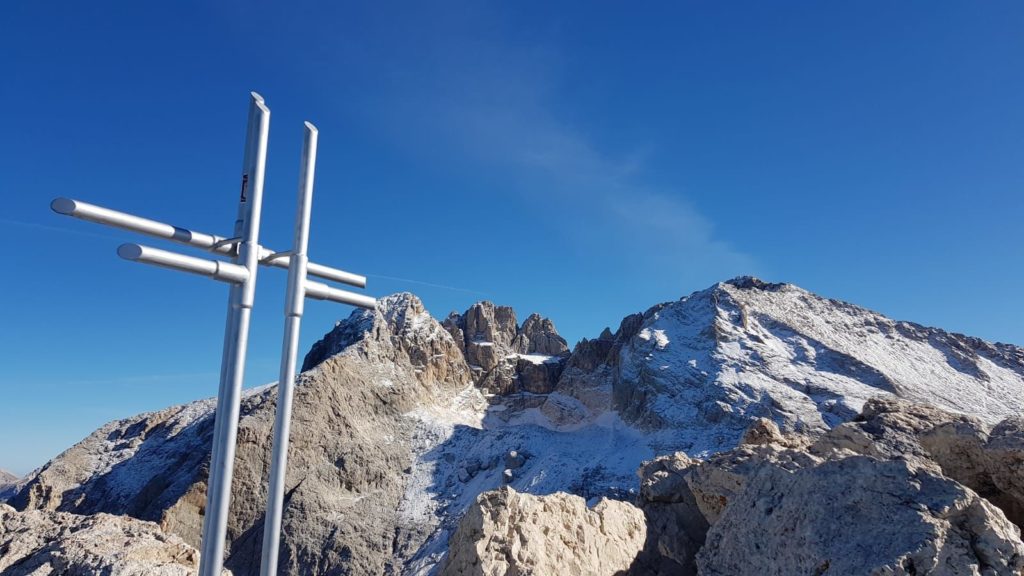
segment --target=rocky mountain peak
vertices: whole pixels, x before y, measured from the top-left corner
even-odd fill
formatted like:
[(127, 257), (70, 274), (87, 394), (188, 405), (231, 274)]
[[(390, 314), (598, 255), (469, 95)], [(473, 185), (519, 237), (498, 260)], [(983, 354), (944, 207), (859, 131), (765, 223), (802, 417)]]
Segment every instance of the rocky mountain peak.
[(788, 287), (793, 287), (793, 284), (781, 283), (769, 283), (753, 276), (739, 276), (721, 283), (741, 289), (753, 289), (769, 291), (776, 291), (784, 289)]
[(13, 474), (1, 469), (0, 470), (0, 502), (12, 495), (15, 491), (19, 478)]
[(568, 344), (558, 333), (552, 321), (535, 313), (528, 316), (521, 326), (517, 322), (515, 311), (510, 307), (496, 305), (488, 301), (481, 301), (474, 304), (462, 314), (453, 311), (441, 324), (460, 346), (477, 385), (500, 395), (519, 391), (550, 392), (554, 387), (569, 352)]
[[(506, 485), (520, 493), (572, 492), (586, 501), (603, 495), (627, 500), (637, 485), (634, 472), (643, 460), (678, 452), (671, 466), (684, 469), (714, 454), (747, 445), (727, 458), (741, 464), (749, 452), (804, 449), (786, 439), (831, 437), (838, 454), (866, 447), (915, 455), (926, 449), (942, 462), (942, 473), (1001, 503), (1015, 493), (1006, 516), (1019, 520), (1021, 421), (995, 423), (1024, 410), (1024, 350), (895, 320), (850, 304), (820, 297), (797, 287), (742, 276), (623, 318), (616, 329), (579, 342), (570, 354), (552, 322), (534, 313), (519, 325), (513, 309), (483, 301), (438, 323), (415, 296), (405, 293), (381, 298), (375, 310), (353, 312), (310, 350), (296, 390), (289, 474), (290, 511), (285, 531), (287, 573), (426, 574), (438, 566), (459, 516), (483, 491)], [(198, 543), (214, 407), (210, 400), (110, 423), (27, 479), (11, 502), (18, 508), (54, 509), (81, 514), (108, 512), (152, 520), (193, 544)], [(262, 487), (267, 469), (275, 390), (268, 386), (246, 392), (240, 425), (231, 538), (230, 566), (249, 574), (258, 555)], [(875, 434), (882, 422), (888, 430), (921, 430), (925, 411), (882, 409), (875, 397), (907, 399), (972, 415), (979, 420), (951, 420), (908, 451), (905, 439)], [(696, 502), (715, 505), (704, 520), (700, 542), (719, 516), (731, 528), (745, 527), (743, 515), (731, 519), (716, 495)], [(805, 502), (822, 478), (843, 478), (844, 470), (831, 464), (808, 475), (794, 502)], [(560, 509), (580, 516), (580, 527), (601, 520), (568, 499)], [(992, 453), (1017, 468), (986, 468)], [(942, 434), (965, 432), (947, 452)], [(669, 483), (689, 482), (674, 472), (663, 476)], [(819, 466), (817, 453), (797, 459)], [(734, 551), (724, 548), (715, 558), (732, 557)]]
[(448, 385), (469, 383), (469, 373), (459, 344), (430, 314), (416, 295), (406, 292), (378, 298), (376, 310), (356, 310), (345, 320), (338, 322), (332, 330), (312, 346), (303, 363), (303, 371), (310, 370), (336, 355), (355, 350), (365, 356), (382, 360), (408, 359), (422, 382), (431, 385)]
[(569, 352), (567, 342), (558, 333), (552, 321), (533, 312), (523, 323), (512, 343), (512, 348), (517, 352), (523, 354), (535, 354), (553, 356), (563, 355)]

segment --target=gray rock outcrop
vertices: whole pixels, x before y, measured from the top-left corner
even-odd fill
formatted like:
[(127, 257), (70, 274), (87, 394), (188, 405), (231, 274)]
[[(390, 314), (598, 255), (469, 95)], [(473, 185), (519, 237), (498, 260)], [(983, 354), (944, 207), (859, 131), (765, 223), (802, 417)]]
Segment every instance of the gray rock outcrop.
[(4, 470), (0, 469), (0, 503), (4, 502), (9, 497), (14, 493), (19, 479), (17, 476)]
[(501, 576), (519, 574), (582, 575), (609, 576), (623, 572), (628, 569), (643, 546), (646, 538), (646, 528), (643, 513), (629, 503), (603, 499), (592, 508), (588, 508), (583, 498), (567, 494), (540, 496), (519, 493), (508, 487), (481, 494), (465, 514), (450, 541), (448, 555), (440, 574), (444, 576)]
[(1018, 417), (1006, 419), (991, 430), (985, 445), (985, 460), (992, 485), (995, 489), (989, 496), (1018, 526), (1024, 528), (1024, 419)]
[[(411, 439), (415, 423), (403, 415), (430, 402), (435, 395), (453, 396), (452, 391), (471, 384), (470, 372), (449, 333), (428, 315), (417, 298), (403, 294), (381, 299), (377, 311), (357, 311), (315, 346), (305, 362), (313, 366), (299, 377), (295, 391), (281, 557), (282, 573), (380, 574), (415, 548), (430, 527), (399, 520), (397, 515), (412, 458)], [(52, 461), (27, 482), (11, 502), (18, 508), (52, 510), (82, 514), (109, 512), (153, 521), (194, 546), (198, 545), (202, 522), (213, 420), (213, 401), (203, 401), (109, 424)], [(249, 390), (244, 399), (239, 427), (226, 565), (240, 575), (258, 571), (276, 387)]]
[[(922, 405), (882, 398), (869, 401), (857, 421), (841, 427), (812, 444), (807, 436), (779, 434), (767, 421), (755, 421), (744, 435), (748, 443), (701, 461), (680, 453), (648, 462), (637, 472), (641, 478), (640, 504), (648, 521), (648, 542), (634, 569), (634, 574), (771, 575), (802, 574), (1019, 574), (1024, 568), (1024, 548), (1019, 529), (996, 504), (947, 474), (940, 462), (964, 480), (992, 482), (990, 473), (973, 468), (988, 465), (992, 455), (963, 448), (985, 434), (983, 425), (969, 418)], [(1004, 437), (1015, 438), (1014, 423), (1007, 423)]]
[[(294, 407), (281, 574), (433, 574), (462, 515), (480, 493), (505, 486), (544, 495), (566, 490), (586, 498), (633, 499), (638, 485), (633, 474), (642, 461), (667, 453), (642, 467), (638, 500), (648, 532), (629, 569), (632, 574), (690, 574), (699, 569), (698, 553), (713, 530), (722, 530), (722, 551), (753, 538), (722, 524), (756, 484), (759, 494), (775, 494), (759, 484), (766, 470), (801, 478), (831, 477), (833, 463), (852, 458), (905, 466), (907, 473), (849, 463), (851, 472), (875, 471), (893, 480), (886, 489), (911, 503), (917, 475), (947, 480), (926, 483), (970, 515), (948, 514), (962, 529), (933, 514), (892, 518), (935, 527), (927, 536), (936, 547), (969, 539), (992, 546), (993, 554), (974, 552), (977, 566), (995, 574), (1012, 565), (999, 515), (1021, 523), (1024, 462), (1021, 421), (1007, 418), (1024, 410), (1024, 350), (891, 320), (863, 308), (817, 296), (794, 286), (739, 278), (624, 318), (617, 329), (578, 343), (570, 355), (551, 322), (533, 314), (519, 327), (511, 309), (483, 302), (438, 324), (415, 297), (405, 294), (382, 298), (376, 311), (354, 313), (313, 346), (303, 364)], [(214, 402), (201, 401), (108, 424), (21, 482), (12, 503), (19, 508), (91, 514), (109, 512), (153, 521), (192, 544), (198, 543), (205, 496)], [(249, 574), (258, 562), (270, 435), (277, 390), (271, 386), (248, 391), (243, 402), (229, 532), (228, 566)], [(787, 516), (815, 526), (813, 481), (779, 482), (771, 484), (803, 495), (805, 508), (790, 508)], [(995, 540), (976, 530), (978, 517), (998, 528)], [(901, 557), (927, 565), (932, 557), (906, 549)], [(793, 567), (818, 554), (809, 548), (795, 553)], [(513, 450), (529, 455), (517, 466), (504, 457)], [(927, 403), (944, 409), (899, 402), (897, 398)], [(953, 554), (956, 567), (973, 561)], [(721, 565), (707, 555), (707, 570)], [(852, 499), (860, 488), (847, 486)]]
[(954, 480), (973, 490), (1000, 508), (1017, 526), (1024, 526), (1024, 429), (1021, 418), (1010, 418), (992, 427), (975, 418), (926, 405), (887, 397), (878, 397), (868, 401), (859, 417), (854, 421), (839, 425), (818, 439), (810, 448), (813, 453), (826, 456), (832, 452), (850, 452), (885, 459), (900, 459), (914, 462), (918, 467), (929, 468)]
[(552, 321), (533, 313), (519, 326), (512, 308), (483, 301), (473, 305), (464, 314), (452, 313), (441, 323), (458, 344), (478, 386), (492, 393), (503, 396), (520, 392), (547, 394), (555, 389), (569, 354), (567, 343), (558, 333)]
[(512, 343), (512, 349), (516, 352), (522, 354), (560, 356), (568, 353), (569, 349), (566, 340), (560, 336), (551, 320), (534, 313), (527, 317), (518, 331)]
[(772, 466), (763, 467), (747, 479), (746, 486), (725, 509), (720, 519), (710, 528), (705, 545), (697, 555), (699, 574), (714, 575), (867, 574), (1018, 574), (1024, 567), (1024, 547), (1017, 528), (997, 509), (974, 492), (949, 479), (904, 460), (883, 461), (863, 456), (852, 456), (790, 471)]
[(486, 301), (474, 304), (459, 318), (454, 321), (455, 325), (462, 331), (464, 339), (463, 344), (466, 362), (475, 370), (485, 373), (496, 367), (500, 361), (514, 352), (513, 343), (517, 335), (518, 327), (514, 309), (506, 306), (497, 306), (490, 302)]
[(103, 514), (84, 516), (58, 512), (36, 510), (20, 512), (0, 503), (0, 572), (6, 576), (44, 576), (102, 574), (112, 576), (191, 576), (198, 571), (199, 552), (177, 536), (163, 532), (158, 525), (124, 516)]

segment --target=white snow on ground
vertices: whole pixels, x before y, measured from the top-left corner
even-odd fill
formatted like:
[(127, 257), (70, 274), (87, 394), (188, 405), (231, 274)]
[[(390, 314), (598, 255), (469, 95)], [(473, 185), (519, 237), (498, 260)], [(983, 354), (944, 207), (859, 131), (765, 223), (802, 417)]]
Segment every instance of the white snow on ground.
[(541, 365), (549, 363), (559, 363), (560, 357), (556, 356), (536, 354), (512, 354), (506, 357), (509, 358), (519, 358), (536, 365)]
[[(745, 354), (745, 360), (758, 360), (751, 354), (775, 350), (779, 355), (768, 368), (788, 366), (790, 380), (809, 382), (820, 381), (825, 374), (841, 375), (827, 387), (831, 395), (848, 396), (861, 401), (887, 382), (892, 392), (909, 399), (933, 403), (945, 408), (973, 414), (991, 423), (1024, 411), (1024, 376), (997, 358), (987, 358), (983, 350), (970, 350), (958, 343), (963, 337), (892, 320), (863, 308), (823, 298), (790, 284), (777, 291), (739, 289), (729, 284), (722, 285), (744, 309), (753, 310), (750, 332), (760, 335), (766, 343), (749, 342), (750, 354)], [(800, 352), (809, 350), (826, 351), (825, 359)], [(853, 378), (869, 385), (852, 383)]]
[[(196, 451), (208, 450), (208, 446), (198, 435), (197, 429), (203, 420), (212, 417), (216, 404), (216, 398), (209, 398), (108, 423), (52, 461), (63, 466), (61, 456), (70, 455), (75, 467), (74, 477), (81, 481), (91, 478), (103, 477), (108, 498), (113, 501), (120, 497), (127, 497), (139, 493), (151, 479), (167, 472), (167, 461), (163, 448), (167, 443), (193, 446)], [(267, 393), (275, 386), (276, 382), (243, 390), (242, 399)], [(150, 418), (162, 421), (157, 440), (147, 435)], [(38, 470), (26, 477), (34, 477)]]
[[(402, 511), (409, 523), (434, 530), (404, 573), (433, 574), (443, 556), (448, 537), (462, 513), (479, 493), (501, 486), (505, 455), (512, 449), (528, 456), (522, 468), (513, 471), (516, 490), (541, 494), (567, 490), (591, 499), (599, 495), (626, 497), (637, 487), (635, 471), (643, 460), (679, 449), (698, 457), (734, 446), (753, 417), (768, 416), (790, 430), (821, 431), (853, 418), (871, 396), (890, 394), (971, 414), (991, 423), (1024, 410), (1024, 354), (1015, 349), (892, 320), (866, 309), (819, 297), (792, 285), (753, 286), (741, 282), (720, 284), (649, 312), (636, 335), (622, 346), (617, 372), (609, 370), (607, 382), (540, 395), (522, 393), (512, 397), (469, 398), (480, 393), (469, 388), (453, 406), (421, 409), (409, 415), (417, 421), (415, 460)], [(642, 391), (627, 399), (632, 426), (624, 422), (616, 410), (591, 410), (588, 395), (618, 387)], [(552, 361), (540, 355), (517, 355), (537, 364)]]
[(500, 416), (508, 409), (502, 404), (489, 405), (477, 389), (470, 387), (449, 407), (421, 408), (407, 415), (416, 420), (415, 460), (400, 511), (403, 524), (433, 527), (432, 533), (402, 573), (419, 575), (434, 574), (446, 550), (448, 539), (462, 513), (479, 493), (501, 487), (506, 455), (513, 449), (526, 457), (523, 466), (515, 470), (511, 486), (522, 492), (542, 494), (565, 491), (587, 494), (627, 493), (635, 488), (635, 471), (639, 463), (654, 456), (649, 437), (622, 422), (614, 413), (588, 424), (569, 430), (559, 430), (535, 408), (516, 414), (513, 421), (504, 422)]
[[(403, 573), (432, 574), (443, 556), (448, 537), (465, 509), (479, 493), (501, 486), (506, 454), (514, 450), (526, 457), (522, 467), (514, 470), (512, 484), (517, 490), (541, 494), (567, 490), (592, 500), (601, 495), (628, 498), (637, 485), (635, 471), (643, 460), (682, 449), (694, 457), (733, 447), (753, 417), (768, 416), (787, 429), (820, 431), (852, 418), (870, 396), (890, 394), (972, 414), (990, 423), (1024, 411), (1024, 350), (894, 321), (860, 307), (821, 298), (792, 285), (766, 285), (746, 279), (718, 285), (648, 311), (633, 335), (616, 342), (620, 356), (560, 382), (550, 394), (486, 395), (471, 385), (454, 392), (447, 386), (430, 389), (407, 416), (414, 429), (408, 483), (398, 511), (404, 533), (396, 535), (396, 544), (408, 545), (396, 554), (418, 549)], [(83, 469), (67, 472), (69, 486), (102, 476), (107, 499), (138, 494), (146, 480), (166, 472), (168, 451), (189, 454), (209, 450), (208, 426), (215, 402), (211, 399), (162, 410), (158, 419), (146, 414), (106, 425), (77, 446), (67, 461)], [(424, 346), (435, 339), (452, 337), (424, 311), (405, 319), (407, 294), (381, 299), (380, 312), (391, 316), (407, 346)], [(403, 384), (410, 374), (389, 362), (380, 362), (366, 376), (366, 385), (389, 390)], [(373, 329), (373, 312), (354, 314), (338, 347), (350, 346)], [(514, 354), (534, 364), (562, 363), (561, 357)], [(270, 385), (245, 391), (246, 396), (269, 393)], [(470, 366), (478, 377), (485, 371), (480, 366)], [(354, 345), (340, 354), (359, 354)], [(146, 430), (153, 420), (161, 423), (158, 429)]]

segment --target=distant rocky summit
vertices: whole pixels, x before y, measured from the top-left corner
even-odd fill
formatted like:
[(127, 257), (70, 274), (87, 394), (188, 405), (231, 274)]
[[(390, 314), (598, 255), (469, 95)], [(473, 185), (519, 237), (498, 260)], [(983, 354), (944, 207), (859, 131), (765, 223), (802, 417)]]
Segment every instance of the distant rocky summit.
[[(520, 323), (512, 309), (483, 301), (438, 322), (411, 293), (381, 298), (375, 311), (355, 311), (310, 348), (295, 395), (281, 558), (281, 574), (446, 574), (588, 573), (602, 565), (637, 574), (850, 574), (872, 565), (882, 574), (1013, 574), (1021, 570), (1019, 525), (1024, 517), (1024, 460), (1020, 449), (1024, 395), (1024, 349), (899, 321), (786, 284), (770, 284), (745, 276), (623, 318), (617, 327), (569, 347), (551, 321), (534, 313)], [(199, 544), (215, 405), (210, 399), (109, 423), (22, 481), (8, 502), (16, 508), (83, 515), (114, 514), (150, 521), (194, 547)], [(276, 387), (247, 390), (239, 430), (226, 565), (237, 574), (254, 574), (259, 555)], [(561, 520), (547, 526), (547, 512)]]
[(19, 478), (13, 474), (1, 469), (0, 470), (0, 503), (8, 497), (14, 492)]

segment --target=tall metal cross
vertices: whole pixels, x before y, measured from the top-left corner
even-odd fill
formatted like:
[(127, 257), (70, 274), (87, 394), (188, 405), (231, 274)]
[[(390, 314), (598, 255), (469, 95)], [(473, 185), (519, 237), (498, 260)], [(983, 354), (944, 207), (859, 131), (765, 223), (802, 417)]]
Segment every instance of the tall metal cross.
[(260, 264), (288, 269), (284, 333), (260, 574), (267, 576), (276, 572), (278, 557), (288, 442), (301, 318), (306, 297), (374, 309), (375, 299), (307, 279), (310, 275), (362, 288), (366, 285), (366, 277), (308, 261), (307, 250), (318, 133), (315, 127), (306, 121), (299, 185), (298, 209), (293, 247), (284, 253), (270, 250), (258, 244), (270, 113), (262, 97), (253, 91), (250, 103), (238, 213), (232, 238), (198, 232), (71, 199), (57, 197), (50, 206), (57, 213), (184, 244), (229, 257), (232, 261), (203, 259), (136, 244), (122, 244), (116, 252), (125, 259), (210, 277), (230, 285), (207, 495), (207, 503), (202, 534), (200, 576), (220, 576), (222, 570), (250, 316), (254, 301), (257, 268)]

